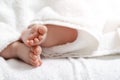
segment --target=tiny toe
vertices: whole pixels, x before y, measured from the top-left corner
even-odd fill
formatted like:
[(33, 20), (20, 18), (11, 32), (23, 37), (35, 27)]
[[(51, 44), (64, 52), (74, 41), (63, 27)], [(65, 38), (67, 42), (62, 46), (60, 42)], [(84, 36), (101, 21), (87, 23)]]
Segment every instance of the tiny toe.
[(30, 40), (27, 40), (26, 43), (27, 46), (30, 46)]
[(37, 46), (34, 51), (36, 52), (33, 52), (37, 55), (40, 55), (42, 51), (42, 50), (40, 46)]
[(30, 58), (35, 61), (36, 59), (37, 61), (38, 56), (37, 56), (32, 53), (30, 53)]
[(37, 37), (39, 38), (38, 39), (41, 41), (43, 38), (41, 35)]
[(36, 67), (40, 66), (39, 65), (39, 61), (38, 60), (34, 61), (31, 60), (31, 64)]
[(34, 42), (33, 40), (30, 40), (30, 45), (32, 46)]
[(30, 41), (28, 40), (26, 42), (28, 45)]
[(43, 35), (47, 32), (47, 30), (46, 26), (44, 26), (43, 25), (39, 28), (39, 32), (42, 36)]
[(39, 46), (33, 46), (35, 47), (31, 47), (31, 51), (32, 51), (34, 55), (40, 55), (42, 51), (41, 47)]
[(39, 42), (40, 42), (38, 38), (35, 38), (34, 41), (37, 45)]
[(36, 61), (30, 60), (30, 63), (34, 66), (36, 66), (36, 64), (37, 66)]

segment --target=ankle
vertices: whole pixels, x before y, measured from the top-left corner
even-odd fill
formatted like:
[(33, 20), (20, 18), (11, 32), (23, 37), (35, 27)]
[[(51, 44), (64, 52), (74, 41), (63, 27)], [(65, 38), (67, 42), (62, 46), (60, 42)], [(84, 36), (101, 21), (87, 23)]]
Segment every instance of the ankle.
[(17, 50), (18, 42), (15, 42), (9, 45), (8, 46), (8, 47), (3, 50), (0, 54), (0, 56), (1, 56), (7, 59), (12, 58), (18, 57), (17, 56)]

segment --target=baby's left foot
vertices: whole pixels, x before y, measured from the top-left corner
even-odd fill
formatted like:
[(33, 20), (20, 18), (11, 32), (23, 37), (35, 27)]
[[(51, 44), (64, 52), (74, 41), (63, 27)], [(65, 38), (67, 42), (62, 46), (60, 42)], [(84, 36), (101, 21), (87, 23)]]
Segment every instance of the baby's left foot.
[(28, 64), (32, 65), (36, 67), (40, 66), (42, 63), (41, 57), (40, 57), (42, 50), (40, 46), (35, 46), (30, 48), (28, 47), (23, 43), (17, 41), (11, 44), (4, 50), (0, 53), (0, 57), (1, 56), (7, 59), (14, 58), (18, 58)]
[(43, 25), (37, 24), (33, 24), (35, 25), (32, 25), (27, 29), (23, 32), (21, 38), (24, 43), (28, 46), (29, 46), (29, 47), (38, 45), (44, 40), (47, 33), (47, 27)]

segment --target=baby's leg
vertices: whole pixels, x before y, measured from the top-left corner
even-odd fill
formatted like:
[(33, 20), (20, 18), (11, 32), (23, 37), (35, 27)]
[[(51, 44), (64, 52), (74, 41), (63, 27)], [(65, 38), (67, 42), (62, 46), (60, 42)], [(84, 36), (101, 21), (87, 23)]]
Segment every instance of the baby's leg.
[(41, 43), (43, 43), (41, 42), (45, 39), (47, 31), (47, 30), (46, 26), (41, 25), (37, 24), (32, 24), (34, 25), (29, 26), (29, 28), (23, 31), (21, 38), (21, 39), (26, 45), (30, 47), (33, 46), (39, 45)]
[(54, 25), (47, 24), (46, 26), (48, 30), (46, 38), (42, 43), (41, 46), (46, 47), (50, 47), (64, 44), (69, 43), (70, 43), (76, 40), (77, 36), (77, 34), (78, 34), (76, 29), (69, 28), (64, 26)]
[(45, 47), (50, 47), (63, 44), (70, 42), (72, 42), (76, 39), (77, 35), (77, 30), (71, 28), (63, 27), (65, 26), (52, 25), (48, 25), (50, 24), (43, 26), (38, 24), (34, 24), (36, 25), (32, 25), (29, 29), (26, 29), (23, 33), (21, 38), (23, 42), (29, 46), (33, 46), (38, 45)]
[(31, 49), (27, 47), (27, 46), (22, 43), (18, 42), (15, 42), (11, 44), (5, 49), (0, 53), (0, 57), (1, 56), (5, 58), (9, 58), (7, 59), (12, 58), (18, 58), (29, 64), (33, 65), (34, 66), (39, 66), (41, 63), (40, 55), (41, 53), (41, 47), (37, 46), (36, 47), (32, 47)]

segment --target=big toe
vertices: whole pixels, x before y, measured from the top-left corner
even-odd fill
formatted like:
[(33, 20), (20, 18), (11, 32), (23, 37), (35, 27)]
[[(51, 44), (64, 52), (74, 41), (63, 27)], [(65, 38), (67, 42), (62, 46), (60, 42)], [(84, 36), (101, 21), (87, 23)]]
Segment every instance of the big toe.
[(39, 30), (38, 30), (41, 35), (44, 35), (47, 31), (47, 27), (43, 25), (40, 25)]

